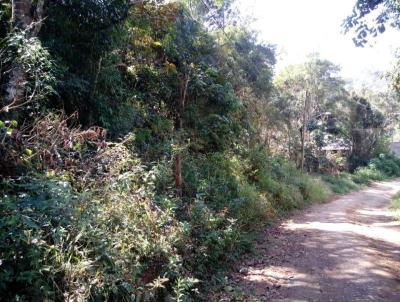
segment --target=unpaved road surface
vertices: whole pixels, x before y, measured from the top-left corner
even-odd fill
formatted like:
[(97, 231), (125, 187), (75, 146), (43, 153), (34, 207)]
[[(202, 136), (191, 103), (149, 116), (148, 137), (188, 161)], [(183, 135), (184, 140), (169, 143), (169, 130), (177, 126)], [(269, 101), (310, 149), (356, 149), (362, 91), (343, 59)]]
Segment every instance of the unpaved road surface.
[(394, 181), (376, 184), (364, 190), (341, 196), (326, 204), (313, 206), (266, 232), (266, 239), (257, 244), (257, 254), (241, 260), (237, 271), (232, 273), (225, 290), (215, 299), (221, 301), (291, 301), (295, 302), (310, 301), (333, 301), (337, 302), (348, 301), (387, 301), (400, 302), (400, 224), (389, 209), (391, 196), (400, 191), (400, 179)]

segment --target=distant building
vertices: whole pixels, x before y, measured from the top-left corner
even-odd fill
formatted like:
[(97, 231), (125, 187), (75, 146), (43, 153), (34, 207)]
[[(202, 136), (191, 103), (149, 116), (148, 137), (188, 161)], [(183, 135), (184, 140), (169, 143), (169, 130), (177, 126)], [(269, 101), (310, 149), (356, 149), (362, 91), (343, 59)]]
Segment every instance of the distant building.
[(322, 150), (328, 153), (345, 153), (350, 150), (350, 146), (342, 139), (338, 139), (334, 141), (330, 143), (329, 143), (323, 147), (322, 146)]

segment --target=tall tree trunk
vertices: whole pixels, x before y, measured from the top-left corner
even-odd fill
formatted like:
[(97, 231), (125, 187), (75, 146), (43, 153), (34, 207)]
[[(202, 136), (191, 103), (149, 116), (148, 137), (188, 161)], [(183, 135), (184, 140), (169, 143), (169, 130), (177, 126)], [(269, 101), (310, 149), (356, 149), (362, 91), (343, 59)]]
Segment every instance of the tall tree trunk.
[[(24, 32), (27, 37), (36, 37), (41, 29), (44, 4), (44, 0), (39, 0), (36, 5), (36, 8), (32, 15), (32, 0), (12, 0), (12, 11), (11, 22), (14, 30)], [(23, 101), (25, 92), (26, 73), (21, 65), (17, 62), (15, 62), (10, 73), (9, 81), (6, 90), (6, 108), (2, 111), (8, 111), (8, 108), (12, 107)]]
[(24, 84), (26, 80), (26, 74), (22, 68), (18, 65), (17, 65), (12, 68), (11, 72), (10, 77), (6, 91), (7, 95), (6, 98), (6, 102), (7, 100), (6, 106), (3, 111), (8, 112), (10, 107), (11, 107), (17, 104), (23, 100), (24, 96)]
[(305, 155), (305, 139), (306, 135), (307, 117), (308, 106), (309, 98), (309, 94), (307, 90), (306, 92), (304, 102), (303, 117), (302, 124), (301, 143), (301, 171), (304, 171)]
[(288, 134), (288, 155), (289, 159), (292, 159), (291, 142), (292, 144), (291, 139), (291, 130), (289, 126), (287, 126)]
[[(187, 95), (187, 91), (190, 78), (190, 69), (184, 76), (184, 78), (181, 84), (180, 100), (179, 101), (180, 112), (178, 114), (176, 125), (178, 131), (182, 129), (183, 127), (183, 120), (181, 114), (185, 108), (185, 104)], [(174, 175), (175, 173), (175, 185), (178, 198), (182, 196), (183, 185), (182, 172), (182, 157), (179, 150), (178, 150), (177, 154), (176, 152), (174, 163), (175, 162), (174, 169), (175, 167)]]
[[(12, 105), (16, 104), (22, 100), (24, 95), (24, 83), (26, 79), (26, 75), (22, 68), (19, 64), (15, 64), (12, 68), (7, 88), (7, 97), (6, 95), (7, 105), (13, 104)], [(21, 31), (27, 30), (32, 22), (31, 11), (32, 4), (30, 0), (12, 0), (12, 11), (11, 22), (14, 30)]]
[(175, 173), (175, 179), (176, 195), (179, 197), (183, 196), (182, 195), (183, 188), (182, 169), (182, 158), (180, 154), (176, 154), (175, 157), (174, 161)]
[(28, 29), (32, 22), (31, 7), (32, 9), (32, 1), (30, 0), (13, 0), (12, 3), (12, 20), (11, 20), (13, 27), (16, 27), (17, 29), (24, 30)]

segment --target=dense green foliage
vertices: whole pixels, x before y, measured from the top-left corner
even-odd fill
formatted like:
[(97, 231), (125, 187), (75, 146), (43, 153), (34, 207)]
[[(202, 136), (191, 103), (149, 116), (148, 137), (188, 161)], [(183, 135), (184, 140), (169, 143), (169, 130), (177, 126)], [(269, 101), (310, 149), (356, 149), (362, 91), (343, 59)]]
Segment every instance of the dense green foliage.
[[(252, 240), (259, 229), (281, 215), (312, 203), (325, 201), (335, 192), (343, 193), (370, 182), (400, 175), (400, 162), (390, 155), (372, 158), (385, 151), (386, 126), (384, 115), (371, 104), (371, 99), (351, 95), (338, 75), (339, 67), (314, 55), (304, 64), (289, 67), (277, 76), (274, 72), (276, 47), (259, 41), (256, 35), (240, 23), (232, 1), (124, 1), (39, 1), (22, 0), (1, 2), (0, 17), (0, 143), (0, 298), (9, 301), (189, 301), (203, 299), (206, 287), (221, 282), (220, 271), (242, 253), (251, 250)], [(10, 20), (15, 3), (25, 3), (25, 18)], [(343, 142), (345, 152), (331, 155), (326, 147), (337, 141)], [(350, 168), (354, 173), (338, 172)], [(319, 176), (323, 172), (335, 174)]]
[(15, 180), (10, 180), (2, 184), (4, 194), (1, 205), (2, 252), (2, 295), (9, 300), (17, 299), (28, 300), (43, 297), (58, 300), (63, 296), (72, 299), (109, 300), (156, 300), (198, 297), (191, 289), (198, 287), (198, 281), (211, 277), (230, 260), (248, 249), (251, 232), (271, 221), (278, 214), (329, 197), (329, 190), (319, 181), (301, 173), (291, 164), (282, 159), (270, 159), (262, 149), (241, 155), (217, 153), (207, 156), (190, 157), (184, 166), (185, 194), (183, 199), (176, 198), (172, 187), (172, 169), (169, 161), (160, 162), (152, 166), (144, 166), (124, 145), (117, 145), (96, 156), (88, 171), (84, 171), (85, 177), (66, 175), (62, 177), (49, 173), (45, 176), (31, 175)]

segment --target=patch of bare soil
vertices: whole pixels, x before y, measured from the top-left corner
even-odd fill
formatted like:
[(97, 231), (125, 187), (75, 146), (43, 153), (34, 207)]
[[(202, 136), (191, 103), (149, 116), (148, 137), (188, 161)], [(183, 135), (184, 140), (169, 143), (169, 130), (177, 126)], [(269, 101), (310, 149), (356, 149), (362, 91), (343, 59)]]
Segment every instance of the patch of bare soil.
[(367, 189), (339, 197), (326, 204), (313, 206), (276, 226), (267, 230), (265, 234), (265, 239), (257, 244), (257, 253), (241, 260), (236, 270), (230, 276), (224, 291), (213, 297), (213, 301), (289, 301), (293, 302), (314, 301), (333, 301), (337, 302), (346, 301), (400, 301), (400, 224), (389, 209), (391, 196), (400, 191), (400, 179), (391, 182), (379, 183)]

